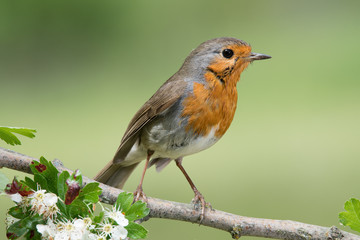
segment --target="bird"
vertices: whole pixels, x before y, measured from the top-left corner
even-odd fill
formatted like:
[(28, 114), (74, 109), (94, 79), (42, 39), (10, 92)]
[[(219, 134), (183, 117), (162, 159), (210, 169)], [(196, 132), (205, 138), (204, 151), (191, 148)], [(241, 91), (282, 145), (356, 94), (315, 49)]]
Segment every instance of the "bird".
[(201, 205), (200, 222), (204, 218), (205, 210), (207, 203), (185, 170), (182, 163), (184, 157), (204, 150), (215, 144), (225, 133), (233, 120), (237, 104), (238, 95), (236, 86), (241, 74), (253, 61), (272, 58), (271, 56), (252, 52), (251, 46), (243, 40), (229, 37), (220, 37), (203, 42), (187, 56), (179, 70), (164, 83), (154, 94), (136, 113), (130, 122), (123, 136), (120, 144), (113, 158), (95, 177), (96, 181), (121, 189), (130, 175), (142, 160), (146, 160), (145, 166), (141, 176), (140, 182), (134, 194), (136, 200), (146, 198), (142, 187), (146, 170), (155, 164), (158, 173), (172, 161), (175, 161), (176, 165), (184, 175), (195, 195), (193, 202)]

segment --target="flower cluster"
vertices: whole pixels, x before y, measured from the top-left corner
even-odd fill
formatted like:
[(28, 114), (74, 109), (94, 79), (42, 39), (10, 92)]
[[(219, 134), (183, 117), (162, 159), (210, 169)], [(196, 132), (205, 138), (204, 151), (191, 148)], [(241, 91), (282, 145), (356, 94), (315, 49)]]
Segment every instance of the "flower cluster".
[[(59, 213), (59, 209), (57, 206), (58, 198), (55, 194), (46, 192), (46, 190), (39, 189), (39, 190), (27, 196), (22, 196), (18, 193), (12, 194), (10, 196), (13, 201), (25, 212), (27, 208), (34, 214), (38, 214), (47, 220), (46, 224), (37, 224), (36, 227), (37, 231), (41, 234), (43, 239), (50, 239), (59, 240), (63, 239), (84, 240), (115, 239), (126, 239), (128, 232), (124, 227), (128, 225), (129, 222), (119, 208), (113, 207), (112, 210), (104, 209), (104, 218), (100, 223), (94, 224), (90, 217), (80, 218), (76, 218), (71, 221), (66, 219), (61, 220), (57, 220), (57, 214)], [(9, 215), (7, 225), (11, 225), (19, 220)]]
[(110, 212), (106, 209), (104, 214), (109, 216), (115, 213), (118, 219), (106, 218), (99, 224), (95, 224), (90, 217), (83, 218), (63, 221), (53, 221), (49, 218), (46, 224), (39, 224), (36, 226), (37, 230), (42, 236), (43, 238), (48, 239), (61, 240), (59, 239), (88, 240), (118, 239), (117, 240), (127, 238), (128, 232), (124, 227), (128, 225), (129, 222), (121, 212), (117, 210)]
[[(33, 162), (30, 166), (34, 175), (34, 180), (27, 178), (19, 182), (15, 177), (12, 183), (8, 184), (5, 191), (15, 203), (16, 205), (8, 210), (7, 221), (7, 237), (10, 239), (16, 239), (21, 238), (35, 240), (45, 239), (58, 240), (119, 240), (128, 238), (135, 239), (146, 238), (147, 230), (133, 221), (140, 219), (148, 215), (149, 211), (145, 203), (138, 201), (134, 203), (134, 197), (132, 193), (120, 193), (114, 205), (111, 209), (104, 208), (99, 201), (101, 190), (98, 183), (94, 182), (86, 184), (82, 184), (82, 177), (80, 171), (76, 171), (70, 175), (66, 170), (60, 174), (50, 162), (41, 157), (40, 162)], [(95, 206), (100, 205), (102, 210), (95, 216)]]

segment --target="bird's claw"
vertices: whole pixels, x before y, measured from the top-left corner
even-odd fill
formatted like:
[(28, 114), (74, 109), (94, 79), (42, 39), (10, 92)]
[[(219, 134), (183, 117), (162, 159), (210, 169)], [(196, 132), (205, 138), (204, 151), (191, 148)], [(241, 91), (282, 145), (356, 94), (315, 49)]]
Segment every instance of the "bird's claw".
[[(205, 208), (210, 207), (208, 208), (212, 209), (212, 207), (210, 203), (205, 202), (203, 195), (198, 191), (197, 190), (193, 192), (195, 192), (195, 196), (192, 201), (193, 205), (194, 203), (194, 207), (196, 210), (200, 210), (200, 208), (201, 207), (201, 212), (199, 218), (199, 224), (201, 224), (205, 216)], [(201, 206), (200, 206), (199, 205), (201, 204)]]
[(134, 198), (134, 202), (141, 200), (141, 201), (146, 202), (147, 202), (147, 198), (141, 186), (138, 186), (134, 193), (133, 192)]

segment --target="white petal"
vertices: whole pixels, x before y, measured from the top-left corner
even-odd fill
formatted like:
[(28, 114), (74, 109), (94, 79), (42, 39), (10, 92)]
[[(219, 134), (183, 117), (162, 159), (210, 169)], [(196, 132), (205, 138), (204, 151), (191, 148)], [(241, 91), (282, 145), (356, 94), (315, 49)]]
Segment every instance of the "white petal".
[(72, 231), (70, 235), (70, 239), (73, 240), (82, 240), (83, 238), (83, 233), (80, 231)]
[(128, 221), (125, 217), (123, 213), (121, 211), (117, 211), (114, 207), (113, 210), (114, 211), (105, 211), (105, 216), (112, 219), (116, 221), (117, 223), (118, 224), (122, 226), (126, 226), (128, 225)]
[(127, 237), (128, 231), (123, 227), (119, 225), (120, 226), (117, 226), (113, 229), (112, 234), (112, 238), (117, 239), (125, 239)]
[(51, 237), (49, 236), (53, 237), (55, 233), (53, 228), (52, 230), (52, 228), (51, 225), (45, 225), (40, 224), (36, 225), (37, 230), (42, 236), (44, 238)]
[(124, 217), (122, 218), (116, 220), (116, 221), (119, 225), (123, 226), (123, 227), (128, 225), (129, 221)]
[(39, 233), (43, 235), (47, 233), (49, 228), (47, 225), (37, 224), (39, 225), (36, 225), (37, 230)]
[(83, 231), (85, 229), (86, 225), (84, 221), (82, 220), (84, 219), (76, 219), (75, 221), (74, 219), (73, 225), (74, 223), (75, 230)]
[(58, 200), (57, 194), (56, 196), (54, 193), (47, 193), (46, 195), (45, 193), (44, 202), (47, 206), (52, 206), (56, 204)]
[(92, 233), (90, 233), (88, 237), (88, 240), (97, 240), (98, 239), (98, 235), (96, 235)]
[(120, 225), (123, 226), (123, 227), (128, 225), (128, 221), (125, 217), (121, 212), (117, 212), (116, 216), (117, 217), (113, 219)]
[(20, 203), (22, 200), (22, 196), (18, 193), (14, 194), (10, 195), (10, 196), (12, 200), (13, 201), (17, 203)]
[(54, 236), (54, 240), (69, 240), (70, 237), (69, 236), (67, 233), (68, 232), (63, 231), (61, 232), (56, 233), (55, 238)]

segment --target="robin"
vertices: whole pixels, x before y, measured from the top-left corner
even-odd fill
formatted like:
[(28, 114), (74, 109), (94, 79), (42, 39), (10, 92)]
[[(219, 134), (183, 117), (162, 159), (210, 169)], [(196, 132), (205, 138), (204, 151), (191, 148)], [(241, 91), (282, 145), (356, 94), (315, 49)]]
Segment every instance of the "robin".
[(206, 149), (213, 145), (225, 134), (233, 119), (237, 104), (237, 92), (236, 85), (244, 69), (253, 61), (271, 58), (267, 55), (251, 52), (251, 46), (244, 41), (233, 38), (216, 38), (204, 42), (191, 52), (179, 70), (163, 84), (149, 100), (142, 106), (131, 120), (114, 157), (96, 176), (95, 180), (117, 188), (122, 188), (131, 173), (142, 160), (146, 159), (145, 165), (140, 182), (135, 192), (135, 199), (145, 198), (142, 188), (145, 173), (148, 168), (155, 165), (158, 172), (165, 168), (173, 159), (186, 178), (195, 194), (194, 202), (201, 203), (202, 208), (200, 222), (204, 216), (206, 203), (203, 196), (197, 189), (182, 165), (183, 157)]

